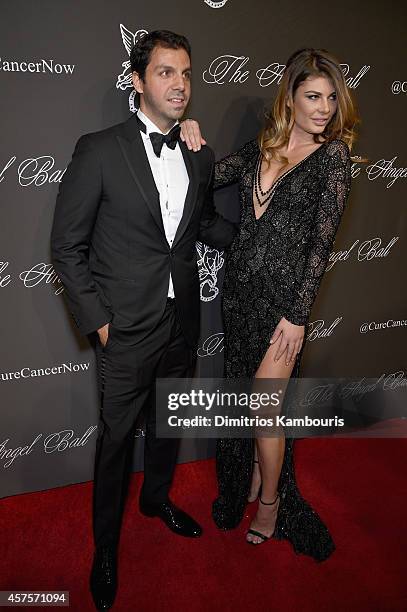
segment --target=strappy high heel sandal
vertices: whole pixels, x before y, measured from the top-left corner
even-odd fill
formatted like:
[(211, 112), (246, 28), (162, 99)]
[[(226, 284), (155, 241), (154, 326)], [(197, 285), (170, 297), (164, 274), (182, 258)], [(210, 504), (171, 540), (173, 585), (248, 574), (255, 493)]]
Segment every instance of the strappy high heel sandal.
[[(260, 484), (257, 494), (253, 497), (248, 496), (247, 501), (248, 503), (252, 503), (257, 500), (258, 497), (261, 496), (262, 485)], [(253, 464), (254, 463), (260, 464), (258, 460), (253, 460)]]
[[(246, 540), (249, 544), (257, 545), (263, 543), (268, 540), (273, 536), (274, 532), (269, 536), (267, 536), (264, 534), (258, 531), (253, 529), (248, 529), (247, 533), (255, 536), (261, 538), (261, 542), (257, 542), (257, 543), (252, 541)], [(259, 501), (260, 503), (267, 506), (272, 506), (279, 500), (280, 496), (278, 492), (275, 498), (272, 502), (268, 503), (263, 501), (260, 496)], [(278, 513), (278, 508), (277, 511)]]

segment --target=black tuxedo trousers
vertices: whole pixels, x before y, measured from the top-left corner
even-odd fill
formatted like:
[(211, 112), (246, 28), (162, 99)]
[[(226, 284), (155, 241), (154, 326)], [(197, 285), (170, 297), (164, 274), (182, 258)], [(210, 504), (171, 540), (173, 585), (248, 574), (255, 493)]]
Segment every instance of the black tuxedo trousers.
[(120, 345), (109, 339), (104, 349), (98, 341), (96, 346), (101, 394), (101, 409), (95, 461), (94, 500), (93, 528), (96, 546), (107, 545), (117, 546), (133, 457), (135, 424), (140, 411), (144, 413), (145, 421), (144, 480), (140, 497), (144, 503), (159, 503), (167, 501), (175, 467), (179, 443), (177, 439), (156, 438), (156, 419), (168, 417), (168, 407), (155, 404), (155, 378), (192, 377), (196, 354), (187, 344), (180, 325), (175, 300), (168, 300), (162, 318), (153, 332), (138, 345), (131, 347)]

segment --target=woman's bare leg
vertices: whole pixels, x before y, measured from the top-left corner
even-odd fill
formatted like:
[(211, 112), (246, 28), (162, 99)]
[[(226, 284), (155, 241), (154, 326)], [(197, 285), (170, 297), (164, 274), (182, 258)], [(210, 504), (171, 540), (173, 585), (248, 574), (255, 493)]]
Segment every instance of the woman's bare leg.
[[(257, 437), (255, 445), (259, 462), (262, 489), (261, 498), (263, 502), (270, 503), (274, 501), (278, 493), (278, 485), (285, 449), (285, 439), (282, 435), (278, 437)], [(285, 389), (296, 361), (292, 361), (290, 365), (286, 366), (286, 353), (284, 353), (276, 363), (274, 359), (279, 349), (279, 340), (270, 346), (256, 373), (255, 378), (275, 378), (286, 379)], [(250, 526), (254, 530), (269, 536), (273, 535), (279, 504), (279, 500), (273, 505), (264, 505), (260, 503), (256, 514)], [(251, 534), (247, 534), (247, 540), (255, 544), (261, 543), (263, 539)]]
[(262, 481), (259, 461), (258, 456), (257, 444), (255, 444), (254, 451), (254, 459), (253, 472), (250, 491), (248, 498), (249, 503), (253, 502), (257, 499)]

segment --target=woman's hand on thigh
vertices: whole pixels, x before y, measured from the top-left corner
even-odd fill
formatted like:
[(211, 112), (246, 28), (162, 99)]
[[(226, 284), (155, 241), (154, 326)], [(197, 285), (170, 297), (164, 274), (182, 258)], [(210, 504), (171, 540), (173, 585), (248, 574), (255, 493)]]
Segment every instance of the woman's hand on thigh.
[(276, 352), (274, 360), (277, 362), (286, 351), (286, 365), (288, 366), (294, 360), (301, 349), (303, 343), (305, 327), (293, 324), (283, 317), (277, 326), (270, 341), (270, 345), (279, 342), (278, 350)]

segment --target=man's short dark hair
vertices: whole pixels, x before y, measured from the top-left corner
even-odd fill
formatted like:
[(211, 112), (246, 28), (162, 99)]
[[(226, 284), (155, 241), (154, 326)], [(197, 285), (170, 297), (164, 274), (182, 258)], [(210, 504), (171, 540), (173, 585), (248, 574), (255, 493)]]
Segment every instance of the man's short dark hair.
[(167, 30), (155, 30), (141, 37), (132, 48), (130, 55), (131, 70), (138, 73), (139, 77), (144, 81), (145, 72), (150, 60), (153, 49), (157, 46), (174, 49), (184, 49), (191, 59), (191, 45), (186, 37)]

